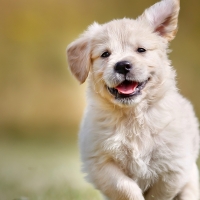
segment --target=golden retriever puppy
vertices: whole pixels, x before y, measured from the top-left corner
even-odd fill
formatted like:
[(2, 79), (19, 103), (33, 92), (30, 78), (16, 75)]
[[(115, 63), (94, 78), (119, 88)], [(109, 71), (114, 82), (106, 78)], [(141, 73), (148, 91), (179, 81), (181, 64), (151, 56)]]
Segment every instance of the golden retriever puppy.
[(87, 97), (88, 101), (79, 136), (80, 142), (80, 151), (83, 164), (83, 170), (87, 175), (87, 180), (100, 190), (105, 199), (118, 200), (199, 200), (198, 170), (196, 164), (199, 148), (199, 138), (198, 121), (194, 113), (191, 103), (178, 92), (175, 79), (176, 73), (168, 58), (168, 43), (176, 36), (178, 16), (180, 7), (179, 0), (162, 0), (149, 8), (135, 20), (126, 18), (109, 22), (102, 25), (94, 23), (76, 40), (69, 45), (67, 51), (69, 66), (73, 75), (82, 83), (88, 78)]

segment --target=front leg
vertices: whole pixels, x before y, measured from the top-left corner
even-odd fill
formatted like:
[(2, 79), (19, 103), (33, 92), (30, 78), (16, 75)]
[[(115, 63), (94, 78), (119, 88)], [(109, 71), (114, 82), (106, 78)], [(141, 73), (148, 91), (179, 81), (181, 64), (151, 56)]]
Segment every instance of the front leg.
[(183, 174), (170, 173), (166, 175), (158, 180), (158, 182), (154, 184), (145, 195), (145, 200), (172, 200), (176, 199), (176, 197), (185, 183), (185, 179)]
[(106, 199), (113, 200), (144, 200), (141, 189), (139, 187), (134, 181), (127, 176), (119, 169), (115, 163), (111, 162), (107, 163), (107, 162), (100, 167), (94, 164), (92, 166), (91, 163), (89, 169), (90, 169), (88, 177), (90, 182), (92, 182), (96, 187), (98, 189), (105, 195)]
[(196, 164), (194, 164), (192, 169), (190, 173), (189, 171), (188, 174), (190, 174), (189, 179), (185, 185), (181, 190), (177, 198), (177, 200), (199, 200), (199, 174), (198, 169)]

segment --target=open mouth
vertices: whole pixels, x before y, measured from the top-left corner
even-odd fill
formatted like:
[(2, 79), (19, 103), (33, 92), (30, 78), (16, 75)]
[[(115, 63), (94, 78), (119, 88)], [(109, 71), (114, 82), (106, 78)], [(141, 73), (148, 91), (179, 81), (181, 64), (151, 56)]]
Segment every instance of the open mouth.
[(131, 81), (126, 80), (124, 81), (116, 87), (114, 88), (110, 88), (108, 87), (109, 92), (117, 98), (127, 98), (135, 96), (141, 94), (142, 89), (145, 87), (148, 81), (149, 80), (143, 81), (145, 82), (141, 82)]

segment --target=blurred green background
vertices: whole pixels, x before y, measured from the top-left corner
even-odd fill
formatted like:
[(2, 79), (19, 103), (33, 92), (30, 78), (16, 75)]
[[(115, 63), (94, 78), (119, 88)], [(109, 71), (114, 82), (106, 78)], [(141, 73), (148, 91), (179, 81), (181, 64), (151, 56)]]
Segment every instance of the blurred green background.
[[(99, 1), (91, 0), (17, 0), (0, 0), (0, 161), (0, 200), (77, 200), (81, 199), (94, 200), (100, 199), (99, 193), (83, 180), (83, 175), (80, 171), (80, 165), (77, 141), (77, 132), (85, 104), (85, 99), (84, 95), (85, 85), (80, 86), (68, 71), (65, 52), (66, 46), (78, 36), (89, 25), (95, 21), (103, 23), (113, 19), (125, 17), (135, 18), (142, 13), (144, 9), (155, 3), (157, 0), (103, 0)], [(176, 39), (172, 43), (170, 48), (174, 51), (170, 55), (178, 74), (178, 83), (181, 93), (190, 99), (194, 105), (197, 114), (200, 118), (200, 93), (198, 87), (200, 83), (200, 13), (200, 2), (196, 0), (181, 1), (181, 11), (179, 21), (179, 31)]]

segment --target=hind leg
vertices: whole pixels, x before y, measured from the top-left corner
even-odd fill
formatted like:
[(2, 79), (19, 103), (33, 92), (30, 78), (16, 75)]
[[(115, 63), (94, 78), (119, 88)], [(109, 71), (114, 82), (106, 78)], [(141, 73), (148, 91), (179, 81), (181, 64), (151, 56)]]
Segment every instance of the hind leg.
[(189, 181), (188, 182), (183, 188), (176, 199), (179, 200), (199, 200), (199, 175), (197, 166), (196, 163), (193, 167), (190, 177)]

